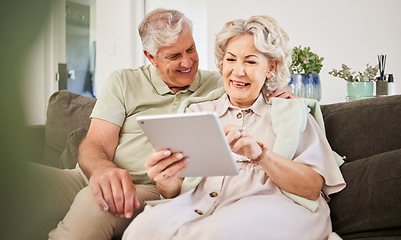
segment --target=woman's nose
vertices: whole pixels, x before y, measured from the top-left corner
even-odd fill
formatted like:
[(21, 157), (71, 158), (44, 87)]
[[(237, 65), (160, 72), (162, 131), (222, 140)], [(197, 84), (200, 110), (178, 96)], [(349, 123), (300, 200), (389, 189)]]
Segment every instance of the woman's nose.
[(245, 66), (241, 63), (238, 62), (234, 67), (233, 72), (234, 75), (237, 76), (241, 76), (245, 75)]

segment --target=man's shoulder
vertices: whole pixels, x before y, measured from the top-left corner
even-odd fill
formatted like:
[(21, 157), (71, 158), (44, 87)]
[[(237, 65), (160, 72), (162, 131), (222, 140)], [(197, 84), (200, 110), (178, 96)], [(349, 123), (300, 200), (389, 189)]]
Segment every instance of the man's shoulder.
[(113, 71), (112, 74), (122, 76), (132, 74), (136, 75), (137, 74), (144, 74), (148, 75), (149, 74), (151, 65), (144, 65), (142, 66), (141, 66), (133, 68), (126, 68), (118, 69)]
[(114, 70), (110, 75), (108, 79), (109, 83), (111, 84), (115, 84), (118, 82), (121, 86), (125, 86), (128, 84), (132, 85), (133, 84), (140, 84), (144, 82), (148, 82), (152, 75), (151, 72), (150, 66), (138, 66), (140, 67), (130, 68), (125, 68)]

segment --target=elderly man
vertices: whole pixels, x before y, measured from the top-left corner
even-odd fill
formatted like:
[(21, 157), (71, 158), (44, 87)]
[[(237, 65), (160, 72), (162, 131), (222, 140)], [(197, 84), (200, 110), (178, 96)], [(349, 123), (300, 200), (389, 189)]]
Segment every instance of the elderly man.
[[(91, 123), (87, 136), (80, 146), (79, 153), (79, 168), (71, 170), (64, 170), (63, 185), (69, 187), (65, 190), (74, 200), (70, 209), (67, 203), (64, 207), (68, 212), (64, 218), (49, 235), (50, 239), (110, 239), (114, 237), (120, 237), (130, 222), (144, 207), (144, 201), (160, 199), (153, 181), (147, 176), (144, 163), (153, 150), (136, 121), (136, 117), (140, 115), (175, 113), (183, 100), (192, 97), (202, 97), (218, 87), (218, 80), (221, 76), (216, 72), (198, 70), (198, 55), (192, 33), (192, 22), (179, 11), (171, 10), (157, 9), (146, 16), (139, 26), (139, 31), (142, 41), (145, 55), (152, 64), (134, 69), (119, 70), (111, 74), (101, 91), (91, 116)], [(277, 91), (271, 96), (290, 97), (289, 89)]]

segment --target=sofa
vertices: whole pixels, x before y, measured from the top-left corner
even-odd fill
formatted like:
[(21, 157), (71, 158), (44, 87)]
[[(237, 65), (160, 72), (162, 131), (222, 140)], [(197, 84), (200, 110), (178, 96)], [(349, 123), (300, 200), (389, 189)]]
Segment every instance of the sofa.
[[(331, 195), (330, 207), (333, 230), (344, 239), (401, 239), (401, 95), (395, 95), (340, 103), (321, 105), (328, 140), (334, 151), (345, 157), (345, 162), (340, 168), (347, 183), (347, 187), (341, 192)], [(62, 89), (51, 96), (48, 105), (46, 125), (31, 127), (38, 139), (36, 148), (38, 149), (35, 159), (40, 159), (39, 163), (59, 168), (74, 168), (77, 162), (79, 144), (86, 134), (90, 123), (90, 114), (97, 99), (82, 96)]]

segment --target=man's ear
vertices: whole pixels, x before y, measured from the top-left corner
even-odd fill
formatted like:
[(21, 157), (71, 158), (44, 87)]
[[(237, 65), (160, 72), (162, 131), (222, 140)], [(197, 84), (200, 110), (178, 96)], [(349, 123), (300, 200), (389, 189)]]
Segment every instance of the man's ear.
[(143, 50), (144, 53), (146, 57), (150, 62), (153, 66), (157, 67), (156, 60), (154, 56), (145, 50)]

